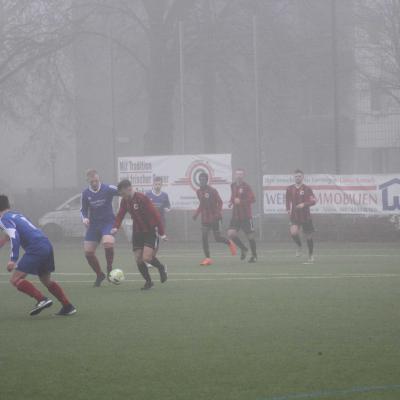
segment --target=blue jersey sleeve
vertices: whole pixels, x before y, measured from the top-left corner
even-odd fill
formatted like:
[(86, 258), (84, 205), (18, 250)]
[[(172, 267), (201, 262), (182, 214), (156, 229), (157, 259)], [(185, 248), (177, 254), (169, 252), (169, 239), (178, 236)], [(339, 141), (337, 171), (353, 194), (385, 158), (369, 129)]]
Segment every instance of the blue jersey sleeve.
[(15, 223), (11, 220), (4, 218), (5, 219), (0, 219), (0, 228), (5, 231), (5, 233), (9, 236), (11, 244), (11, 249), (10, 260), (15, 262), (17, 261), (19, 257), (20, 243), (20, 239), (18, 231), (17, 231)]
[(110, 192), (112, 196), (118, 196), (118, 190), (116, 186), (112, 185), (108, 185), (109, 192)]
[(81, 198), (81, 219), (88, 218), (89, 212), (89, 202), (87, 196), (85, 192), (83, 192)]

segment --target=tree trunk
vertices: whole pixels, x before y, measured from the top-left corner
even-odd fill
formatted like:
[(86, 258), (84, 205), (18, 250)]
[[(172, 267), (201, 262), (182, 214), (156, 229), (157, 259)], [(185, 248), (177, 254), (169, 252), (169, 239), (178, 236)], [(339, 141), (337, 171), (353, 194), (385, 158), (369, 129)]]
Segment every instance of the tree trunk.
[(163, 7), (156, 4), (147, 8), (149, 20), (149, 54), (150, 58), (149, 69), (147, 75), (147, 85), (149, 98), (148, 117), (148, 125), (144, 140), (144, 146), (145, 154), (149, 155), (156, 154), (170, 154), (173, 148), (173, 132), (174, 128), (173, 113), (173, 102), (174, 90), (177, 77), (177, 54), (175, 54), (177, 40), (173, 37), (173, 28), (172, 32), (166, 26), (163, 19), (165, 8), (165, 2)]
[(215, 153), (216, 149), (216, 142), (215, 138), (216, 132), (215, 126), (216, 126), (215, 112), (216, 80), (215, 59), (214, 26), (211, 13), (210, 4), (210, 0), (205, 0), (203, 10), (202, 37), (202, 52), (203, 52), (201, 73), (202, 75), (202, 126), (204, 141), (204, 150), (208, 153)]

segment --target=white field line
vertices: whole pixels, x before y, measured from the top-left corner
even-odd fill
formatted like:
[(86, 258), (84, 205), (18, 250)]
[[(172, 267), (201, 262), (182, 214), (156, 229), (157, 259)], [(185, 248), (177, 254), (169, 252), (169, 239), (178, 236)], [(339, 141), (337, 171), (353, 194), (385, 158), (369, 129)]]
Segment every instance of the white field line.
[[(326, 253), (322, 253), (315, 255), (319, 258), (330, 257), (379, 257), (400, 257), (400, 253), (398, 254), (374, 254), (364, 253), (358, 254), (350, 253), (352, 254), (340, 253), (334, 253), (330, 254)], [(160, 253), (160, 258), (180, 258), (197, 257), (201, 258), (205, 256), (201, 253), (193, 252), (185, 254), (179, 251), (179, 253)], [(296, 259), (295, 255), (282, 252), (274, 252), (276, 254), (271, 254), (272, 252), (258, 252), (259, 258), (264, 256), (271, 258), (289, 258)], [(211, 254), (213, 257), (234, 259), (236, 258), (225, 253), (219, 253), (215, 252)]]
[[(312, 280), (335, 279), (358, 279), (391, 278), (400, 278), (400, 274), (345, 274), (341, 275), (307, 275), (299, 276), (301, 275), (273, 276), (264, 276), (242, 277), (229, 277), (215, 278), (211, 277), (207, 278), (169, 278), (169, 281), (176, 282), (183, 282), (190, 281), (188, 282), (199, 281), (216, 282), (239, 281), (255, 281), (278, 280)], [(59, 283), (67, 283), (82, 284), (93, 283), (93, 280), (60, 280)], [(142, 282), (142, 279), (129, 279), (124, 282)], [(8, 284), (8, 281), (0, 281), (0, 284)]]
[[(181, 275), (186, 276), (212, 276), (233, 277), (237, 276), (242, 277), (251, 277), (282, 278), (315, 277), (313, 276), (330, 278), (343, 277), (400, 277), (400, 273), (381, 273), (377, 272), (367, 273), (340, 273), (332, 274), (330, 273), (315, 275), (297, 273), (278, 273), (256, 272), (209, 272), (205, 271), (203, 272), (170, 272), (169, 276)], [(87, 276), (94, 277), (94, 273), (66, 272), (54, 272), (51, 276)], [(140, 276), (140, 272), (129, 272), (124, 274), (127, 276)], [(0, 273), (0, 276), (10, 276), (10, 273)]]

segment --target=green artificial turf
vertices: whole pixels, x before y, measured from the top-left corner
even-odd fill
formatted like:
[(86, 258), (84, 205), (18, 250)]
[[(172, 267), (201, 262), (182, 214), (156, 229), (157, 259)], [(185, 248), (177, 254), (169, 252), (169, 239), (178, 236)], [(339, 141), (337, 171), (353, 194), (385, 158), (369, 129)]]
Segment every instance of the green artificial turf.
[(316, 265), (304, 265), (294, 257), (292, 246), (270, 244), (261, 246), (258, 264), (250, 265), (230, 256), (222, 245), (212, 245), (214, 266), (198, 267), (202, 255), (198, 245), (164, 244), (159, 258), (169, 265), (170, 280), (161, 286), (156, 271), (151, 271), (157, 285), (150, 292), (140, 292), (142, 281), (135, 268), (128, 245), (117, 247), (115, 266), (127, 272), (127, 280), (119, 287), (107, 283), (100, 289), (92, 288), (93, 277), (81, 253), (80, 244), (56, 245), (57, 272), (54, 276), (63, 286), (78, 310), (75, 316), (63, 318), (52, 316), (59, 308), (58, 303), (35, 318), (27, 314), (35, 302), (10, 286), (5, 268), (8, 249), (1, 250), (0, 301), (0, 400), (117, 400), (121, 399), (150, 400), (250, 400), (345, 399), (398, 400), (400, 395), (400, 249), (394, 244), (316, 244)]

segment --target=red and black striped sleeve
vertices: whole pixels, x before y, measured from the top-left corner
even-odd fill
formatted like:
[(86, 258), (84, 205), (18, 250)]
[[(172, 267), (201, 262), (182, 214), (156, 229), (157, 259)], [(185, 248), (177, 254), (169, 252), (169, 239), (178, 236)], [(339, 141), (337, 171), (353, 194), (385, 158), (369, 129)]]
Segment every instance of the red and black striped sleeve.
[(215, 188), (214, 190), (214, 194), (217, 207), (217, 209), (221, 212), (223, 208), (223, 202), (220, 196), (218, 191)]
[(291, 186), (289, 186), (286, 191), (286, 209), (288, 212), (291, 211), (292, 196)]
[(126, 214), (128, 212), (127, 203), (123, 198), (121, 201), (119, 210), (115, 219), (115, 221), (113, 227), (119, 229)]
[(253, 191), (249, 185), (247, 185), (247, 199), (246, 199), (249, 204), (255, 203), (255, 196)]
[(199, 205), (196, 211), (195, 212), (194, 216), (197, 218), (199, 214), (200, 215), (202, 211), (202, 203), (200, 194), (200, 190), (198, 189), (196, 192), (197, 196), (199, 200)]
[(313, 192), (311, 188), (307, 186), (306, 189), (305, 193), (306, 195), (305, 201), (304, 203), (305, 205), (310, 207), (315, 205), (316, 203), (316, 199)]
[(231, 194), (230, 203), (233, 204), (234, 204), (234, 202), (236, 195), (235, 190), (235, 186), (233, 182), (231, 185)]

